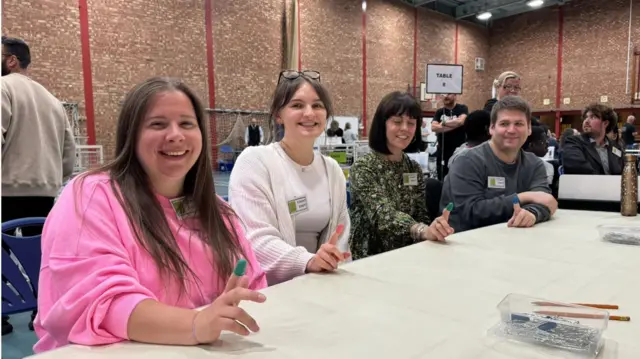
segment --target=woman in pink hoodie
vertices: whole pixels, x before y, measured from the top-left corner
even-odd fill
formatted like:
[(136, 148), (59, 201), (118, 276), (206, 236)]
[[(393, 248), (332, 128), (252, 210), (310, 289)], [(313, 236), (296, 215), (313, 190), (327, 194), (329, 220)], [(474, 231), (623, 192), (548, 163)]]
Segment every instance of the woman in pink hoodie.
[[(237, 305), (242, 300), (263, 302), (266, 298), (256, 290), (266, 287), (266, 279), (233, 211), (215, 192), (209, 144), (203, 107), (192, 90), (179, 81), (165, 78), (153, 78), (135, 87), (127, 96), (122, 107), (117, 126), (115, 160), (102, 168), (82, 174), (68, 184), (47, 219), (42, 236), (42, 261), (38, 292), (38, 314), (34, 324), (39, 340), (33, 350), (38, 353), (68, 344), (101, 345), (127, 340), (159, 344), (192, 345), (214, 342), (223, 330), (245, 335), (260, 329), (254, 319)], [(242, 267), (248, 262), (246, 275)]]

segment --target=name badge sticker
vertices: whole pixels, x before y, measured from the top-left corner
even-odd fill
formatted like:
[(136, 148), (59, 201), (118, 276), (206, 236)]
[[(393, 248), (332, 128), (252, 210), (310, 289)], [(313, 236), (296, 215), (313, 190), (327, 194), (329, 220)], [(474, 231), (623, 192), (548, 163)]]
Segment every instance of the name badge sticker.
[(504, 177), (495, 177), (491, 176), (489, 177), (488, 178), (488, 188), (499, 189), (505, 189), (506, 187), (506, 182)]
[(170, 202), (178, 218), (182, 220), (183, 219), (194, 215), (196, 211), (192, 208), (187, 206), (185, 202), (184, 197), (178, 197), (180, 198), (171, 199)]
[(293, 215), (295, 215), (308, 211), (308, 207), (307, 198), (306, 196), (301, 196), (288, 201), (288, 205), (289, 213)]
[(417, 186), (418, 184), (418, 174), (416, 173), (403, 173), (403, 185), (408, 186)]
[(620, 150), (614, 147), (612, 147), (612, 153), (618, 157), (621, 157), (622, 155), (622, 154)]

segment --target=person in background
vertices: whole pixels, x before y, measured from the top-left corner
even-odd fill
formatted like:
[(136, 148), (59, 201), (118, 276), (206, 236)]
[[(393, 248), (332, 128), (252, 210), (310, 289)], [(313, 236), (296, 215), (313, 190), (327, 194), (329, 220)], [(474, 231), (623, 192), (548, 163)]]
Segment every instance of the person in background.
[[(166, 78), (152, 78), (136, 86), (126, 95), (117, 123), (115, 159), (104, 167), (84, 173), (71, 181), (61, 195), (47, 219), (42, 237), (42, 263), (39, 285), (39, 311), (34, 326), (39, 339), (33, 349), (39, 353), (72, 343), (91, 346), (109, 344), (126, 340), (167, 345), (195, 345), (215, 342), (223, 330), (246, 335), (259, 329), (254, 319), (236, 305), (242, 300), (264, 302), (265, 296), (255, 291), (266, 287), (265, 277), (237, 218), (229, 206), (216, 195), (203, 107), (193, 91), (180, 81)], [(248, 265), (245, 276), (239, 277), (233, 274), (238, 261)]]
[(464, 128), (466, 136), (466, 142), (456, 149), (449, 160), (448, 164), (451, 165), (457, 157), (471, 149), (489, 140), (491, 137), (489, 133), (490, 123), (490, 114), (483, 110), (477, 110), (468, 115), (464, 124)]
[(465, 142), (465, 134), (463, 126), (469, 112), (468, 107), (463, 104), (457, 104), (457, 94), (447, 94), (443, 99), (443, 107), (437, 110), (435, 115), (431, 124), (433, 132), (437, 133), (438, 143), (438, 157), (437, 162), (438, 178), (442, 181), (448, 172), (448, 161), (456, 149)]
[(258, 146), (264, 143), (264, 136), (262, 127), (258, 125), (257, 118), (251, 118), (251, 122), (249, 126), (245, 129), (245, 143), (249, 146)]
[(345, 125), (345, 131), (344, 129), (343, 139), (345, 144), (351, 144), (355, 143), (358, 139), (358, 136), (356, 132), (352, 129), (351, 128), (351, 123), (347, 122)]
[(521, 147), (531, 133), (531, 111), (526, 101), (516, 96), (505, 96), (494, 105), (491, 114), (490, 140), (473, 148), (457, 158), (444, 182), (440, 208), (446, 207), (451, 201), (455, 204), (449, 222), (451, 226), (457, 232), (505, 222), (511, 227), (528, 227), (549, 220), (558, 207), (547, 183), (547, 173), (541, 160), (533, 154), (522, 151)]
[(281, 141), (264, 146), (248, 148), (238, 157), (230, 177), (229, 198), (232, 207), (242, 220), (259, 262), (266, 273), (269, 285), (287, 281), (303, 274), (336, 270), (339, 263), (350, 259), (348, 240), (350, 227), (350, 220), (346, 202), (346, 182), (342, 169), (334, 159), (320, 154), (313, 149), (315, 140), (324, 132), (328, 119), (333, 113), (333, 107), (328, 92), (320, 82), (320, 73), (313, 71), (300, 72), (288, 70), (282, 72), (271, 103), (270, 129), (280, 125), (284, 125), (284, 136)]
[(551, 131), (549, 126), (545, 124), (540, 124), (540, 127), (542, 127), (545, 133), (548, 143), (548, 147), (553, 147), (554, 149), (554, 159), (557, 159), (558, 143), (554, 133)]
[[(23, 40), (2, 36), (1, 110), (2, 116), (2, 222), (29, 217), (47, 217), (54, 204), (55, 197), (66, 179), (72, 175), (75, 159), (75, 144), (72, 130), (62, 103), (44, 87), (26, 74), (31, 61), (30, 48)], [(8, 316), (2, 316), (2, 336), (14, 330)], [(40, 235), (41, 227), (22, 228), (22, 236)], [(33, 320), (37, 312), (34, 311), (28, 328), (33, 331)], [(8, 252), (9, 248), (3, 242), (3, 249)]]
[(622, 171), (624, 162), (622, 149), (615, 143), (609, 140), (606, 134), (612, 131), (617, 122), (617, 115), (611, 107), (600, 104), (591, 104), (584, 109), (582, 115), (584, 119), (583, 124), (583, 134), (579, 136), (573, 136), (567, 137), (563, 148), (562, 161), (565, 174), (619, 175)]
[(564, 147), (566, 142), (566, 138), (572, 136), (579, 136), (580, 134), (581, 133), (577, 130), (572, 128), (569, 128), (565, 129), (560, 137), (559, 142), (559, 147), (558, 151), (555, 151), (558, 153), (559, 157), (560, 164), (562, 164), (562, 155)]
[(570, 136), (579, 136), (580, 134), (581, 133), (577, 130), (572, 128), (568, 128), (563, 131), (561, 137), (560, 135), (559, 146), (561, 148), (563, 148), (566, 141), (566, 138)]
[(372, 121), (369, 139), (369, 145), (373, 152), (357, 160), (351, 168), (350, 179), (352, 198), (352, 217), (351, 248), (354, 258), (362, 258), (399, 248), (425, 240), (442, 241), (453, 232), (448, 223), (448, 211), (432, 221), (428, 216), (425, 199), (425, 182), (420, 165), (408, 157), (404, 152), (416, 152), (422, 147), (421, 134), (422, 111), (419, 103), (409, 93), (393, 92), (384, 97), (379, 104)]
[(617, 124), (615, 124), (611, 131), (606, 134), (607, 138), (613, 143), (617, 145), (617, 146), (621, 148), (625, 148), (625, 144), (623, 140), (622, 139), (622, 130), (618, 128)]
[(627, 117), (626, 122), (623, 127), (622, 132), (622, 138), (624, 142), (627, 149), (633, 148), (635, 142), (635, 138), (638, 133), (635, 123), (636, 118), (632, 115)]
[(542, 159), (547, 154), (549, 145), (547, 134), (543, 127), (538, 126), (536, 127), (532, 127), (531, 134), (527, 139), (523, 147), (524, 151), (530, 152), (534, 154), (541, 159), (545, 167), (547, 175), (547, 181), (550, 186), (553, 182), (555, 170), (552, 164)]
[(338, 137), (340, 138), (342, 143), (344, 143), (344, 139), (343, 134), (344, 136), (344, 132), (339, 126), (339, 122), (336, 120), (332, 120), (330, 124), (330, 127), (326, 132), (327, 137)]
[(484, 109), (490, 114), (495, 103), (501, 99), (506, 96), (519, 96), (521, 89), (521, 79), (520, 75), (515, 72), (511, 71), (506, 71), (501, 74), (495, 81), (494, 79), (493, 85), (496, 90), (496, 97), (488, 100), (485, 104)]

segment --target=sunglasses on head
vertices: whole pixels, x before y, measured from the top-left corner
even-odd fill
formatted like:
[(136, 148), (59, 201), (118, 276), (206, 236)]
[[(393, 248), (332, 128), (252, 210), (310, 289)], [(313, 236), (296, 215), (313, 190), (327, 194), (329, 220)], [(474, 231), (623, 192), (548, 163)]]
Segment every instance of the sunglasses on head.
[(320, 74), (318, 71), (308, 70), (301, 71), (289, 70), (283, 70), (279, 76), (278, 83), (280, 83), (283, 78), (289, 80), (294, 80), (301, 76), (304, 76), (312, 80), (320, 82)]

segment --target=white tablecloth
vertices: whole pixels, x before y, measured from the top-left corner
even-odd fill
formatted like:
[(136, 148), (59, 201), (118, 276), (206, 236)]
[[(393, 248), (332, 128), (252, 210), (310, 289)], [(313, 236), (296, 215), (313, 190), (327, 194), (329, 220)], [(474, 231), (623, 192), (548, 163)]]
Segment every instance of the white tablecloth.
[(611, 244), (600, 241), (596, 225), (610, 223), (640, 223), (640, 217), (624, 218), (615, 213), (559, 211), (553, 221), (528, 229), (509, 229), (504, 224), (454, 235), (446, 244), (422, 243), (345, 265), (336, 274), (308, 275), (265, 290), (268, 300), (265, 304), (242, 303), (261, 325), (261, 332), (244, 338), (230, 334), (223, 335), (221, 344), (213, 346), (183, 347), (124, 343), (103, 347), (68, 346), (36, 357), (40, 359), (167, 358), (208, 359), (213, 358), (258, 358), (263, 359), (334, 358), (415, 358), (454, 359), (561, 358), (543, 348), (503, 341), (489, 336), (485, 332), (499, 320), (496, 306), (507, 293), (519, 293), (558, 301), (619, 304), (621, 309), (615, 313), (632, 316), (632, 322), (609, 322), (604, 353), (598, 358), (640, 359), (640, 247)]

